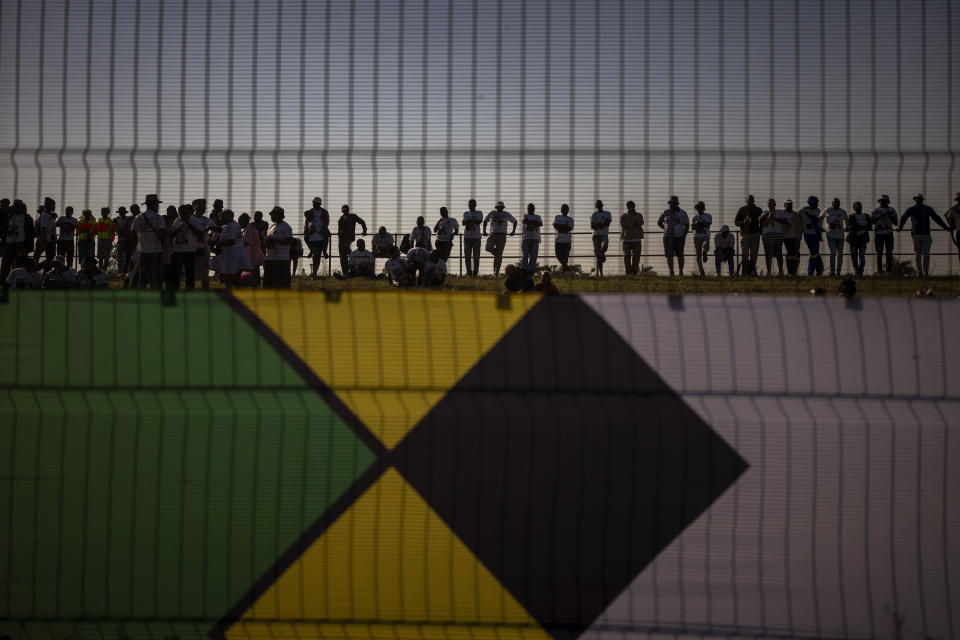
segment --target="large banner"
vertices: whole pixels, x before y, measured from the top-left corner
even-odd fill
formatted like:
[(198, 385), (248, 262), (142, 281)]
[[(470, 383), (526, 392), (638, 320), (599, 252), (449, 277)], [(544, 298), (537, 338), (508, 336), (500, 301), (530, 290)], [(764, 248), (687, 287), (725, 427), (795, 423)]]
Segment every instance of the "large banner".
[(245, 637), (556, 639), (696, 635), (755, 637), (955, 637), (960, 609), (960, 482), (951, 462), (960, 457), (955, 327), (960, 326), (960, 305), (952, 300), (596, 295), (539, 297), (457, 292), (197, 292), (163, 304), (157, 294), (109, 291), (14, 293), (0, 308), (0, 432), (8, 460), (0, 485), (0, 631), (12, 638)]

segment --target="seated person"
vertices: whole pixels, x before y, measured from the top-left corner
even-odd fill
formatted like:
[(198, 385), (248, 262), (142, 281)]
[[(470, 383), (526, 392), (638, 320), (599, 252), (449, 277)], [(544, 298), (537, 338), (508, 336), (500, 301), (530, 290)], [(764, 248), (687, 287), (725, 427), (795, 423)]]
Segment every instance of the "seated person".
[(32, 258), (25, 254), (22, 254), (17, 257), (16, 266), (8, 275), (7, 279), (3, 284), (4, 288), (23, 289), (37, 289), (41, 288), (41, 275), (37, 272), (36, 263)]
[(507, 265), (505, 272), (506, 276), (505, 283), (506, 292), (523, 292), (533, 290), (535, 285), (531, 277), (527, 274), (526, 270), (515, 265)]
[(557, 287), (552, 282), (552, 278), (549, 271), (542, 272), (540, 281), (535, 285), (534, 289), (539, 292), (550, 295), (556, 294), (560, 293)]
[(64, 256), (56, 256), (52, 262), (52, 268), (43, 275), (43, 288), (71, 288), (76, 285), (77, 277), (75, 270), (66, 266), (66, 261)]
[(716, 275), (720, 277), (722, 264), (727, 263), (729, 276), (734, 276), (734, 260), (735, 238), (734, 234), (730, 233), (729, 225), (723, 225), (718, 233), (714, 237)]
[(409, 263), (402, 257), (398, 248), (394, 246), (384, 267), (384, 272), (393, 286), (402, 288), (412, 286), (415, 281), (414, 271)]
[(443, 260), (441, 252), (435, 249), (430, 254), (423, 268), (423, 284), (426, 286), (438, 286), (442, 285), (447, 273), (447, 269), (445, 260)]
[(76, 277), (76, 283), (78, 287), (85, 288), (107, 288), (108, 284), (106, 274), (100, 270), (96, 259), (91, 256), (85, 256), (82, 262), (82, 266), (81, 270)]
[(411, 266), (416, 276), (417, 284), (422, 284), (423, 268), (430, 255), (430, 250), (424, 247), (417, 246), (410, 249), (406, 255), (406, 260)]
[(373, 254), (375, 258), (391, 258), (392, 254), (392, 249), (395, 244), (393, 235), (388, 233), (385, 227), (381, 226), (376, 234), (373, 235), (372, 242)]
[(357, 248), (348, 256), (348, 277), (374, 277), (374, 255), (365, 249), (365, 243), (363, 239), (357, 239)]

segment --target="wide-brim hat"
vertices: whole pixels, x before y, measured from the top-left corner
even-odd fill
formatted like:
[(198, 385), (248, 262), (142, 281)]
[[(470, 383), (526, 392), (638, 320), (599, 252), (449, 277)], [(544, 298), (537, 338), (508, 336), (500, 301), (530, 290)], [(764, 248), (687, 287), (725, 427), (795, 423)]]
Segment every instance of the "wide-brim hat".
[(140, 204), (147, 204), (149, 201), (154, 200), (159, 203), (163, 203), (163, 201), (159, 199), (158, 195), (156, 194), (148, 194), (145, 198), (143, 203)]
[(890, 198), (887, 194), (883, 194), (878, 198), (877, 202), (884, 202), (882, 201), (890, 202)]

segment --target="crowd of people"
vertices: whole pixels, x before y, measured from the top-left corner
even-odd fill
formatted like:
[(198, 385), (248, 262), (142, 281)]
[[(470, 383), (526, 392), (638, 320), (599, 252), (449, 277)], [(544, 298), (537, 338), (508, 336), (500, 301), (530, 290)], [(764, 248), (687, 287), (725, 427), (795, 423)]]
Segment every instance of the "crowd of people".
[[(209, 287), (211, 271), (228, 287), (289, 288), (306, 245), (311, 277), (317, 279), (323, 258), (330, 258), (331, 218), (319, 196), (304, 213), (303, 228), (295, 234), (279, 205), (269, 211), (269, 224), (261, 211), (237, 216), (218, 198), (208, 213), (206, 199), (164, 208), (157, 194), (149, 194), (143, 203), (118, 208), (113, 218), (109, 207), (102, 208), (98, 219), (86, 208), (77, 219), (71, 206), (58, 215), (55, 201), (48, 197), (32, 217), (21, 200), (0, 199), (0, 280), (9, 288), (107, 287), (106, 271), (113, 260), (123, 287), (189, 289)], [(949, 231), (952, 242), (960, 249), (960, 194), (942, 219), (919, 192), (901, 216), (883, 194), (870, 214), (856, 201), (848, 213), (836, 197), (824, 211), (815, 195), (799, 210), (789, 198), (779, 207), (773, 198), (762, 211), (751, 194), (733, 222), (739, 228), (740, 260), (737, 264), (736, 237), (727, 224), (712, 232), (713, 218), (703, 201), (695, 203), (692, 218), (681, 208), (678, 196), (672, 196), (655, 224), (662, 230), (663, 253), (671, 276), (684, 274), (686, 237), (692, 232), (697, 272), (706, 276), (712, 242), (715, 274), (758, 276), (758, 260), (762, 246), (767, 276), (778, 274), (799, 274), (802, 244), (808, 249), (807, 275), (823, 276), (827, 269), (820, 249), (825, 237), (829, 255), (829, 276), (842, 273), (845, 243), (856, 275), (865, 274), (867, 249), (873, 232), (877, 274), (894, 273), (893, 235), (910, 222), (917, 274), (929, 276), (932, 222)], [(443, 206), (433, 227), (420, 215), (410, 233), (393, 235), (383, 226), (370, 236), (371, 251), (363, 237), (368, 231), (366, 222), (343, 204), (337, 226), (340, 271), (333, 274), (337, 278), (384, 278), (397, 287), (443, 285), (455, 237), (461, 233), (467, 276), (478, 277), (481, 249), (492, 255), (494, 273), (499, 276), (508, 238), (521, 227), (521, 262), (506, 268), (506, 289), (556, 291), (549, 277), (534, 285), (544, 221), (530, 202), (518, 221), (500, 201), (485, 215), (471, 198), (459, 221)], [(644, 217), (629, 200), (619, 221), (624, 271), (629, 275), (639, 274), (644, 236)], [(613, 217), (598, 199), (589, 218), (596, 274), (603, 276)], [(569, 271), (574, 220), (566, 203), (553, 219), (555, 255), (562, 271)], [(382, 271), (377, 272), (377, 259), (384, 260)]]

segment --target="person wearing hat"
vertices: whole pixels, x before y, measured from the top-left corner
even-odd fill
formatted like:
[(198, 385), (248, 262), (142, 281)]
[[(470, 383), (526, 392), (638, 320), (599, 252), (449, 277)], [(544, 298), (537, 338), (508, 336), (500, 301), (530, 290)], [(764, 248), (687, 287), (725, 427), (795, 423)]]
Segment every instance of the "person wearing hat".
[(953, 241), (959, 252), (960, 252), (960, 192), (956, 192), (954, 200), (954, 205), (949, 209), (945, 215), (945, 219), (952, 230), (951, 236)]
[(119, 217), (115, 220), (116, 228), (117, 268), (122, 277), (125, 277), (129, 270), (130, 259), (133, 251), (133, 244), (131, 239), (131, 235), (133, 216), (127, 216), (127, 209), (121, 205), (116, 212)]
[(758, 260), (761, 237), (761, 230), (760, 217), (763, 212), (755, 203), (754, 195), (747, 195), (745, 206), (739, 209), (734, 222), (740, 229), (741, 247), (741, 257), (742, 261), (741, 270), (742, 275), (757, 275), (756, 266)]
[(931, 219), (944, 229), (949, 230), (948, 226), (930, 206), (925, 204), (925, 198), (923, 193), (919, 193), (914, 196), (915, 204), (906, 210), (901, 218), (896, 231), (901, 232), (907, 220), (911, 220), (911, 234), (913, 238), (917, 273), (925, 277), (929, 275), (930, 254), (932, 243), (930, 232), (930, 223)]
[(636, 211), (636, 206), (633, 200), (626, 202), (627, 212), (621, 215), (620, 221), (621, 227), (621, 237), (625, 271), (627, 275), (635, 275), (639, 274), (642, 245), (644, 234), (642, 214)]
[(669, 275), (674, 276), (674, 257), (676, 257), (680, 277), (683, 275), (684, 261), (683, 254), (686, 236), (689, 230), (690, 225), (687, 213), (679, 207), (679, 198), (675, 194), (668, 200), (668, 207), (659, 218), (657, 224), (663, 231), (663, 239), (664, 253), (668, 263)]
[(161, 289), (163, 278), (165, 257), (168, 253), (166, 223), (158, 211), (161, 202), (156, 194), (148, 194), (145, 199), (146, 210), (136, 216), (132, 224), (132, 230), (137, 239), (137, 249), (139, 253), (139, 275), (138, 288), (143, 289), (149, 285), (156, 290)]
[(485, 250), (494, 256), (494, 269), (495, 275), (499, 276), (500, 268), (506, 243), (507, 229), (508, 222), (512, 224), (511, 230), (509, 235), (514, 236), (517, 224), (517, 220), (505, 209), (504, 202), (498, 201), (494, 209), (488, 213), (483, 222), (483, 235), (487, 236), (488, 223), (490, 227), (490, 232), (486, 243)]
[(463, 236), (463, 243), (467, 273), (468, 276), (478, 276), (481, 241), (481, 226), (484, 216), (482, 212), (476, 208), (477, 202), (472, 198), (468, 202), (468, 210), (462, 214)]
[(879, 205), (872, 211), (871, 218), (874, 229), (874, 239), (876, 255), (876, 274), (883, 274), (883, 259), (886, 254), (887, 273), (892, 275), (894, 262), (893, 254), (894, 248), (894, 242), (893, 231), (898, 222), (898, 212), (890, 204), (890, 197), (884, 194), (877, 201)]
[(705, 203), (699, 200), (695, 205), (696, 212), (691, 221), (691, 225), (694, 230), (694, 242), (697, 265), (701, 276), (705, 275), (703, 263), (707, 261), (707, 257), (709, 253), (710, 237), (710, 227), (712, 223), (712, 218), (711, 214), (705, 212)]
[(83, 258), (90, 256), (95, 257), (96, 249), (96, 243), (97, 221), (90, 209), (83, 209), (77, 223), (77, 259), (82, 263)]
[(718, 233), (714, 237), (714, 251), (716, 275), (720, 277), (722, 264), (726, 263), (728, 268), (728, 275), (732, 277), (735, 271), (734, 262), (735, 236), (730, 231), (728, 225), (723, 225)]
[(341, 265), (341, 274), (345, 276), (349, 271), (349, 258), (351, 251), (351, 246), (356, 237), (356, 226), (361, 225), (361, 235), (366, 235), (367, 231), (367, 226), (364, 220), (350, 211), (350, 207), (344, 203), (341, 208), (341, 215), (338, 221), (338, 252)]
[(553, 221), (553, 226), (555, 230), (555, 255), (561, 266), (561, 271), (566, 272), (568, 269), (568, 263), (572, 245), (572, 231), (574, 227), (574, 221), (570, 214), (569, 204), (563, 203), (560, 208), (560, 214), (556, 216)]
[(822, 222), (823, 216), (819, 208), (819, 199), (811, 194), (807, 201), (807, 205), (801, 208), (799, 212), (801, 229), (803, 234), (803, 238), (809, 252), (807, 272), (809, 276), (822, 276), (824, 271), (824, 264), (820, 251), (823, 233)]
[(281, 288), (290, 289), (291, 283), (290, 247), (293, 243), (293, 236), (291, 227), (284, 219), (285, 215), (283, 207), (275, 206), (269, 213), (272, 223), (267, 233), (263, 284), (264, 288)]
[[(330, 237), (330, 214), (322, 205), (322, 198), (315, 196), (312, 200), (311, 215), (304, 218), (309, 221), (305, 226), (305, 238), (310, 251), (310, 256), (312, 260), (312, 277), (316, 277), (319, 267), (321, 258), (330, 256), (328, 249)], [(307, 230), (307, 225), (311, 226)]]
[(52, 268), (44, 274), (42, 280), (43, 288), (70, 288), (75, 286), (77, 281), (77, 275), (76, 271), (68, 266), (66, 257), (62, 255), (57, 255), (52, 262)]
[(603, 275), (603, 266), (605, 262), (605, 255), (609, 245), (609, 227), (612, 221), (612, 216), (608, 211), (604, 210), (602, 201), (598, 200), (595, 203), (595, 210), (591, 215), (590, 222), (593, 233), (592, 237), (596, 262), (596, 269), (598, 277)]
[(844, 247), (844, 229), (848, 215), (846, 211), (840, 207), (841, 202), (838, 198), (834, 198), (830, 207), (824, 213), (824, 220), (827, 225), (827, 242), (830, 253), (830, 276), (836, 276), (841, 274), (842, 270)]
[(40, 262), (42, 256), (48, 261), (54, 257), (56, 252), (56, 227), (57, 215), (55, 212), (55, 202), (51, 197), (46, 197), (38, 219), (37, 230), (37, 243), (34, 258), (36, 262)]

